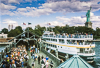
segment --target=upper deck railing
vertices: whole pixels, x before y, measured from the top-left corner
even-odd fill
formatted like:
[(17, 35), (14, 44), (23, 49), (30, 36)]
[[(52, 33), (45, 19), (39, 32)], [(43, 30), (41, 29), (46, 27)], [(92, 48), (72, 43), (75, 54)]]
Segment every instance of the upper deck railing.
[(93, 36), (94, 35), (44, 35), (41, 37), (48, 37), (61, 38), (91, 38), (92, 40)]

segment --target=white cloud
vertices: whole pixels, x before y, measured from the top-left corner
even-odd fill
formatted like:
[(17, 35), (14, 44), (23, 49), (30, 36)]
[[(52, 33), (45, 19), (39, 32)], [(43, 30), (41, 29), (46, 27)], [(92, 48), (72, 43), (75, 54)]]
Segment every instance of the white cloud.
[(5, 19), (5, 21), (4, 19), (2, 23), (4, 23), (9, 25), (10, 24), (11, 25), (12, 23), (14, 27), (18, 26), (18, 22), (16, 21), (11, 20), (9, 19)]
[(14, 3), (18, 4), (24, 0), (1, 0), (1, 3), (9, 4)]
[[(66, 24), (70, 25), (71, 26), (85, 26), (85, 24), (84, 24), (86, 21), (86, 17), (83, 17), (83, 19), (80, 15), (80, 17), (73, 17), (69, 18), (61, 17), (56, 17), (57, 19), (65, 23)], [(90, 21), (92, 22), (92, 26), (94, 30), (96, 27), (100, 27), (99, 24), (100, 26), (100, 19), (99, 18), (100, 16), (95, 16), (91, 11), (90, 15), (91, 13)]]
[(0, 3), (0, 9), (2, 10), (6, 10), (15, 9), (16, 7), (17, 6), (6, 5), (2, 3)]
[[(73, 17), (69, 18), (63, 17), (56, 17), (57, 20), (55, 21), (50, 21), (38, 24), (43, 27), (46, 26), (44, 27), (48, 27), (51, 26), (49, 27), (58, 26), (65, 26), (66, 24), (70, 26), (85, 26), (86, 19), (86, 15), (85, 17), (77, 16), (79, 17)], [(90, 14), (91, 18), (90, 16), (90, 20), (92, 23), (92, 28), (95, 29), (97, 28), (95, 27), (99, 27), (100, 28), (99, 24), (100, 26), (100, 16), (95, 16), (94, 13), (91, 12)], [(48, 26), (47, 23), (48, 23), (52, 24)], [(36, 23), (35, 25), (37, 25)]]
[(19, 1), (17, 0), (8, 0), (8, 3), (19, 3)]
[(1, 15), (12, 15), (10, 16), (14, 15), (14, 13), (8, 10), (13, 9), (11, 10), (16, 9), (16, 6), (6, 5), (2, 3), (0, 3)]
[[(61, 22), (57, 21), (49, 21), (48, 23), (46, 22), (38, 24), (42, 27), (52, 27), (53, 28), (55, 26), (65, 26), (65, 24)], [(47, 24), (50, 23), (50, 25)]]
[[(4, 15), (6, 14), (7, 15), (18, 15), (31, 16), (35, 16), (48, 15), (52, 13), (60, 12), (64, 13), (73, 12), (78, 12), (85, 11), (89, 10), (89, 7), (92, 6), (92, 11), (95, 11), (100, 9), (100, 4), (96, 4), (100, 1), (96, 0), (95, 1), (93, 0), (87, 0), (86, 2), (81, 0), (48, 0), (46, 3), (42, 4), (43, 5), (37, 8), (33, 7), (19, 8), (15, 11), (9, 11), (9, 9), (13, 9), (17, 8), (14, 6), (2, 4), (3, 5), (5, 6), (2, 6), (2, 10), (3, 8), (7, 10), (6, 11), (1, 13)], [(18, 1), (20, 0), (6, 0), (10, 3), (14, 3), (13, 2), (19, 3), (17, 2), (22, 2), (23, 0)], [(28, 1), (31, 2), (36, 0), (24, 0), (28, 2)]]
[(71, 0), (70, 1), (68, 0), (64, 1), (66, 0), (61, 1), (63, 0), (50, 0), (51, 2), (46, 3), (42, 5), (42, 7), (47, 8), (49, 8), (56, 12), (66, 12), (64, 13), (69, 12), (74, 12), (87, 11), (88, 10), (90, 6), (92, 6), (92, 10), (96, 10), (100, 9), (99, 5), (100, 7), (100, 4), (98, 4), (96, 3), (100, 1), (95, 0), (95, 1), (92, 0), (85, 2), (86, 1), (74, 0), (75, 1)]
[(36, 0), (1, 0), (1, 3), (11, 4), (12, 3), (18, 4), (27, 2), (38, 1)]
[(47, 8), (46, 9), (40, 8), (42, 9), (38, 9), (34, 7), (28, 7), (24, 8), (18, 8), (17, 11), (13, 12), (17, 15), (19, 14), (20, 15), (31, 16), (35, 17), (34, 16), (46, 15), (50, 15), (49, 14), (54, 12), (52, 10)]

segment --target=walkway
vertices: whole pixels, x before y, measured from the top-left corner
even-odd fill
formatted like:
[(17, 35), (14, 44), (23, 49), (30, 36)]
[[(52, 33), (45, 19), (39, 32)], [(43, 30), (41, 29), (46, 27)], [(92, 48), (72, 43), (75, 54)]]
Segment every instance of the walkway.
[[(31, 55), (29, 51), (28, 50), (29, 59), (28, 63), (31, 67), (33, 65), (31, 65), (33, 61), (33, 59), (31, 57)], [(38, 64), (38, 60), (36, 60), (35, 63), (35, 67), (33, 68), (41, 68), (40, 64)], [(57, 65), (55, 63), (50, 57), (49, 60), (49, 64), (51, 62), (51, 59), (53, 62), (54, 67), (53, 68), (57, 68)], [(41, 56), (40, 57), (43, 55), (45, 57), (47, 56), (42, 52), (41, 51), (38, 53), (36, 54)], [(51, 68), (50, 65), (49, 66), (49, 68)], [(49, 57), (49, 56), (48, 55), (48, 57)]]

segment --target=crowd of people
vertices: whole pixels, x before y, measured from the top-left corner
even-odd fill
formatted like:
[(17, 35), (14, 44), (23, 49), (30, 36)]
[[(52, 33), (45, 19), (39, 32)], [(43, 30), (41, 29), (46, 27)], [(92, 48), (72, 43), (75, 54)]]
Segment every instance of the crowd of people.
[[(2, 68), (21, 68), (19, 67), (26, 68), (24, 67), (28, 68), (27, 64), (28, 65), (27, 61), (28, 63), (29, 57), (27, 53), (26, 48), (26, 47), (22, 45), (20, 46), (19, 46), (15, 48), (13, 48), (15, 47), (11, 48), (11, 50), (4, 55), (4, 58), (1, 65), (2, 65)], [(31, 47), (30, 47), (29, 51), (30, 49), (30, 51), (32, 62), (31, 64), (32, 68), (36, 68), (35, 64), (36, 65), (40, 65), (41, 68), (54, 68), (54, 65), (52, 61), (51, 62), (48, 56), (42, 56), (44, 55), (41, 56), (37, 53), (39, 53), (39, 49), (34, 46), (33, 46)], [(36, 64), (34, 63), (39, 62)], [(30, 66), (29, 68), (31, 68)]]
[(5, 55), (3, 60), (2, 63), (2, 68), (10, 68), (23, 67), (27, 66), (27, 62), (29, 58), (29, 57), (26, 50), (25, 46), (21, 45), (23, 46), (19, 46), (15, 48), (13, 48), (15, 47), (11, 48), (11, 51), (6, 53), (6, 55)]
[(41, 67), (42, 68), (48, 68), (50, 66), (52, 68), (53, 68), (53, 62), (51, 62), (53, 61), (49, 62), (49, 57), (48, 56), (44, 57), (43, 55), (41, 56), (36, 54), (39, 53), (39, 49), (38, 49), (33, 46), (33, 48), (32, 46), (30, 50), (31, 54), (31, 58), (33, 59), (32, 68), (36, 67), (35, 66), (35, 61), (38, 61), (38, 63)]

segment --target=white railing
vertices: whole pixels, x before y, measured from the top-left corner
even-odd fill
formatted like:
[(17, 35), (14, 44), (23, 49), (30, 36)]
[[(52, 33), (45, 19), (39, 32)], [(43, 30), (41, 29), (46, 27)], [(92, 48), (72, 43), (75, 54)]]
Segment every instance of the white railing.
[(67, 35), (69, 36), (65, 35), (66, 36), (62, 35), (64, 36), (60, 35), (44, 35), (41, 37), (49, 37), (62, 38), (93, 38), (93, 35)]
[(79, 55), (87, 56), (91, 56), (95, 55), (95, 52), (91, 53), (76, 53)]

